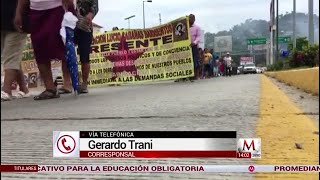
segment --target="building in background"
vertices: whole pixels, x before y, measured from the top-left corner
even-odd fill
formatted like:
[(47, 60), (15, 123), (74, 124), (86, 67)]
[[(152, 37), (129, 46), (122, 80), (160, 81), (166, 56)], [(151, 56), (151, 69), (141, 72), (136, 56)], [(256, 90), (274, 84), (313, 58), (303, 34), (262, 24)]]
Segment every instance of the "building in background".
[(93, 32), (96, 33), (101, 32), (101, 30), (103, 27), (95, 23), (93, 23)]

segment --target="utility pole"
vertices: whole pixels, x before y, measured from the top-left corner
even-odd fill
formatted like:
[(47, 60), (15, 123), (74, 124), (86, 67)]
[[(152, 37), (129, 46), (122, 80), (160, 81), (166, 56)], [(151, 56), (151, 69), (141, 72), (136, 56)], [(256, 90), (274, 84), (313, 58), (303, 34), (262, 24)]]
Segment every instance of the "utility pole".
[(296, 46), (296, 0), (293, 0), (293, 47), (295, 50)]
[(144, 0), (143, 3), (143, 27), (145, 30), (145, 2), (152, 3), (152, 0)]
[(274, 54), (275, 56), (274, 49), (274, 42), (275, 32), (274, 34), (275, 30), (274, 32), (275, 12), (275, 0), (272, 0), (271, 4), (270, 15), (271, 26), (270, 43), (270, 62), (268, 62), (272, 65), (274, 62)]
[(313, 44), (314, 42), (314, 29), (313, 14), (313, 0), (309, 0), (308, 6), (309, 8), (308, 13), (309, 11), (308, 15), (309, 13), (309, 30), (308, 34), (309, 44)]
[(159, 13), (159, 23), (161, 26), (162, 22), (161, 17), (161, 13)]
[(278, 43), (279, 35), (279, 0), (276, 0), (276, 8), (277, 6), (276, 11), (276, 39), (275, 37), (276, 45), (276, 49), (275, 62), (278, 62), (279, 54), (279, 41)]

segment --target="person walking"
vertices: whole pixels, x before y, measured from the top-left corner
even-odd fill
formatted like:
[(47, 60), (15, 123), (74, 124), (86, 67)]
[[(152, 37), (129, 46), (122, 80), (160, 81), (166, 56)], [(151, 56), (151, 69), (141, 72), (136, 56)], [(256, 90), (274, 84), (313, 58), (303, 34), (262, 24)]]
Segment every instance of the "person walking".
[(44, 100), (58, 98), (60, 97), (57, 91), (53, 78), (51, 66), (51, 60), (59, 60), (65, 63), (65, 47), (62, 38), (60, 34), (61, 25), (65, 12), (66, 7), (70, 4), (73, 4), (73, 0), (30, 0), (30, 4), (28, 0), (19, 0), (18, 9), (18, 14), (15, 21), (17, 26), (20, 26), (18, 19), (22, 19), (22, 13), (25, 8), (30, 8), (29, 17), (30, 28), (32, 45), (34, 52), (35, 57), (40, 74), (42, 80), (44, 81), (45, 91), (34, 97), (34, 100)]
[[(27, 27), (25, 25), (26, 19), (23, 19), (23, 15), (24, 11), (17, 11), (19, 0), (2, 0), (1, 3), (1, 62), (4, 67), (4, 83), (3, 88), (1, 92), (1, 101), (9, 101), (13, 98), (25, 98), (30, 96), (29, 91), (27, 87), (27, 83), (25, 82), (24, 75), (21, 69), (21, 63), (23, 50), (26, 43), (27, 35), (25, 32)], [(12, 84), (16, 81), (19, 86), (19, 90), (17, 94), (13, 96), (12, 91)]]
[(224, 59), (226, 66), (226, 76), (230, 76), (231, 78), (232, 70), (232, 61), (233, 63), (232, 57), (231, 57), (229, 52), (227, 52), (226, 57), (225, 55)]
[(213, 49), (209, 49), (211, 50), (209, 51), (212, 56), (212, 57), (209, 62), (210, 67), (209, 76), (210, 77), (214, 77), (214, 70), (215, 58)]
[(214, 77), (218, 77), (219, 75), (219, 57), (215, 57), (217, 58), (212, 58), (214, 59), (213, 62), (213, 75)]
[(224, 61), (222, 57), (219, 62), (219, 66), (220, 76), (224, 76), (224, 68), (225, 70), (224, 65)]
[[(99, 10), (98, 5), (98, 0), (76, 0), (76, 8), (71, 10), (70, 5), (68, 9), (74, 13), (78, 18), (79, 20), (75, 29), (75, 41), (78, 46), (81, 65), (82, 83), (80, 87), (80, 94), (84, 94), (88, 93), (88, 82), (90, 70), (90, 60), (91, 48), (93, 37), (93, 29), (92, 22), (94, 18), (97, 14)], [(63, 71), (64, 83), (64, 87), (59, 90), (59, 94), (70, 94), (72, 89), (71, 82), (70, 74), (65, 61), (62, 66)]]
[(212, 60), (212, 55), (207, 48), (204, 51), (204, 57), (203, 66), (204, 70), (203, 73), (204, 71), (203, 77), (205, 78), (209, 78), (210, 76), (210, 72), (211, 70), (209, 62)]

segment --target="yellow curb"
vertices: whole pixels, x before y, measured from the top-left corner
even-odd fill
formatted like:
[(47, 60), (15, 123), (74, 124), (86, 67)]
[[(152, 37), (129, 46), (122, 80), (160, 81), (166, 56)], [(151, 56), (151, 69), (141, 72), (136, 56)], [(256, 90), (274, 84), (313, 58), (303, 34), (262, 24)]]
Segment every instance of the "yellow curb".
[(265, 75), (275, 78), (278, 80), (287, 84), (301, 89), (308, 93), (312, 93), (314, 95), (319, 95), (319, 69), (317, 66), (316, 68), (312, 68), (295, 70), (282, 71), (274, 72), (266, 72)]
[[(262, 147), (262, 154), (261, 159), (257, 160), (257, 164), (274, 165), (317, 165), (319, 157), (319, 136), (312, 132), (319, 131), (314, 122), (315, 121), (304, 115), (300, 115), (304, 112), (298, 108), (284, 93), (265, 76), (261, 76), (261, 84), (260, 115), (257, 126), (257, 136), (261, 138)], [(313, 179), (319, 179), (319, 173), (260, 173), (256, 175), (256, 179), (304, 179), (308, 180)], [(295, 143), (302, 144), (303, 149), (297, 149)]]

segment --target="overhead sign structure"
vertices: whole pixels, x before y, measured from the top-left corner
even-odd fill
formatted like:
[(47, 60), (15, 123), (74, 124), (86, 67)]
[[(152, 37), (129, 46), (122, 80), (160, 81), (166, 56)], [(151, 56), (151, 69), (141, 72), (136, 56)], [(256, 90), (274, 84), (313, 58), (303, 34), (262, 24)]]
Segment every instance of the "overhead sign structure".
[(288, 43), (290, 42), (291, 38), (292, 37), (288, 36), (286, 37), (280, 37), (278, 38), (278, 42), (283, 44)]
[(214, 38), (214, 51), (217, 52), (227, 52), (232, 51), (232, 36), (218, 36)]
[(247, 45), (262, 45), (267, 43), (267, 39), (265, 38), (250, 38), (252, 39), (247, 39)]
[[(247, 39), (247, 45), (263, 45), (267, 44), (267, 39), (265, 38), (250, 38), (252, 39)], [(289, 43), (291, 41), (291, 37), (289, 36), (285, 36), (283, 37), (279, 37), (278, 39), (278, 43), (285, 44), (285, 43)]]

